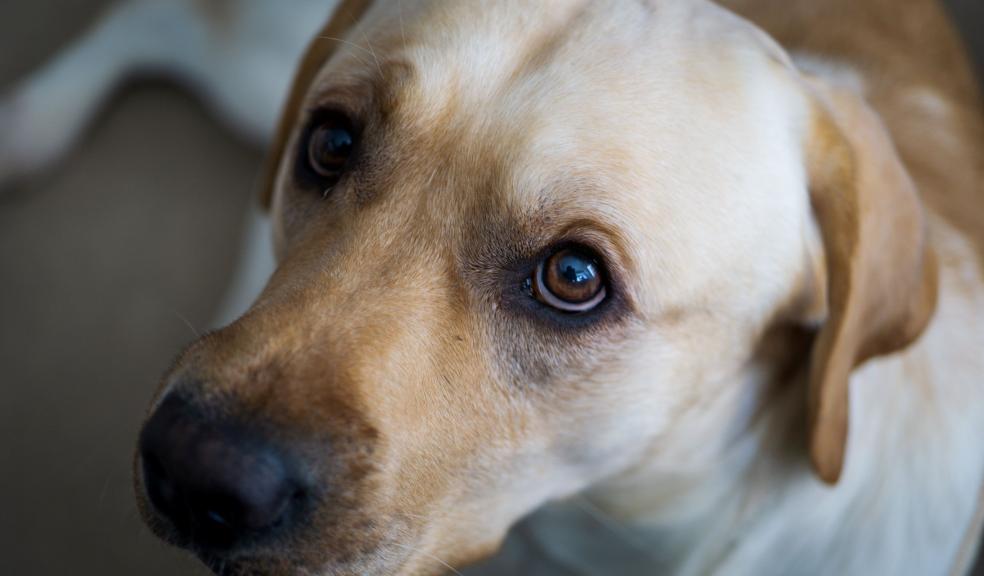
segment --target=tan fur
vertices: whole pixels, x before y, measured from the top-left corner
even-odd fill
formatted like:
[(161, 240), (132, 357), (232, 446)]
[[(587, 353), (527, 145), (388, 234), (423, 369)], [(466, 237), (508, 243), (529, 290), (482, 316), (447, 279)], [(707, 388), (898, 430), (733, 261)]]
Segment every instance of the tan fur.
[[(981, 113), (982, 97), (964, 46), (946, 17), (943, 6), (935, 0), (906, 0), (903, 4), (894, 0), (827, 0), (822, 2), (773, 0), (723, 0), (719, 3), (754, 21), (792, 53), (810, 53), (853, 67), (864, 77), (865, 96), (884, 121), (907, 168), (919, 188), (922, 199), (974, 242), (984, 264), (984, 123)], [(940, 103), (938, 107), (928, 107), (919, 100), (925, 95)]]
[[(743, 558), (736, 534), (768, 542), (769, 498), (789, 493), (835, 499), (829, 509), (852, 505), (891, 464), (943, 454), (957, 458), (958, 439), (941, 434), (940, 451), (920, 452), (930, 433), (974, 416), (921, 346), (943, 346), (964, 330), (952, 320), (954, 276), (967, 259), (935, 219), (938, 214), (976, 246), (984, 264), (980, 102), (955, 39), (933, 2), (908, 2), (900, 26), (898, 4), (887, 0), (750, 0), (725, 3), (763, 27), (789, 51), (856, 65), (864, 95), (830, 77), (804, 78), (779, 47), (744, 21), (702, 2), (442, 2), (411, 0), (385, 5), (349, 0), (312, 44), (300, 67), (271, 154), (261, 194), (274, 219), (279, 267), (253, 308), (237, 322), (191, 346), (165, 380), (164, 390), (190, 389), (205, 405), (265, 424), (298, 446), (329, 490), (305, 531), (290, 543), (235, 559), (243, 569), (270, 574), (434, 574), (493, 553), (512, 524), (541, 505), (596, 486), (608, 509), (637, 524), (698, 526), (703, 517), (721, 518), (672, 559), (675, 573), (760, 573), (759, 557)], [(531, 306), (522, 277), (551, 246), (582, 243), (604, 256), (613, 295), (597, 320), (569, 326)], [(360, 157), (332, 190), (307, 190), (295, 174), (302, 128), (321, 107), (344, 111), (361, 125)], [(903, 501), (865, 503), (873, 511), (829, 520), (821, 514), (796, 513), (788, 524), (804, 523), (820, 552), (806, 556), (831, 573), (854, 558), (845, 574), (871, 568), (844, 535), (876, 536), (884, 514), (947, 490), (947, 486)], [(969, 401), (984, 394), (966, 383), (974, 365), (956, 356), (950, 369)], [(925, 555), (949, 566), (957, 538), (949, 533)], [(963, 536), (975, 531), (959, 506), (941, 522)], [(968, 464), (958, 499), (964, 505), (977, 470)], [(969, 308), (984, 288), (979, 276), (964, 287)], [(903, 419), (912, 438), (901, 444), (892, 435)], [(939, 277), (942, 311), (946, 324), (933, 320)], [(838, 485), (823, 486), (807, 473), (809, 455), (820, 478)], [(939, 270), (931, 250), (941, 243)]]
[(910, 345), (924, 330), (935, 308), (938, 283), (935, 257), (929, 248), (923, 215), (917, 192), (875, 114), (854, 94), (818, 88), (817, 123), (808, 146), (811, 198), (824, 238), (830, 308), (825, 325), (818, 336), (811, 360), (810, 392), (811, 456), (821, 478), (835, 483), (842, 468), (848, 428), (848, 388), (850, 371), (871, 357), (893, 353)]

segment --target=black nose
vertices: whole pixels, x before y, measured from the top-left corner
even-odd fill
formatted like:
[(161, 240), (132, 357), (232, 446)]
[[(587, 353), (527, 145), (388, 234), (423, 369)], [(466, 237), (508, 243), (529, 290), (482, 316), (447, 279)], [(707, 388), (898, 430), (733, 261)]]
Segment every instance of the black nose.
[(177, 395), (171, 394), (160, 405), (145, 426), (140, 439), (143, 477), (149, 499), (158, 512), (169, 520), (183, 540), (205, 549), (223, 549), (257, 540), (282, 527), (297, 515), (304, 502), (305, 490), (285, 455), (244, 427), (210, 421)]

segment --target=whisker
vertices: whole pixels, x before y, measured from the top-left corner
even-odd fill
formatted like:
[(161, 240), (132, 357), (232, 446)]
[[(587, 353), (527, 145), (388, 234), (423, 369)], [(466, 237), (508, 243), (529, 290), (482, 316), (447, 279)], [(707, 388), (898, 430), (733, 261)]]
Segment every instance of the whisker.
[(189, 320), (176, 310), (174, 310), (174, 314), (192, 331), (196, 338), (201, 338), (201, 333)]
[(440, 558), (433, 554), (428, 553), (411, 546), (394, 542), (393, 545), (406, 549), (436, 561), (456, 575), (459, 576), (464, 576), (461, 572)]
[[(320, 35), (316, 38), (338, 42), (358, 49), (369, 54), (372, 54), (372, 52), (353, 42), (339, 38), (335, 37)], [(368, 67), (369, 63), (363, 59), (356, 55), (352, 55), (362, 64)]]
[(98, 509), (101, 509), (105, 501), (109, 487), (113, 475), (111, 471), (107, 476), (103, 484), (99, 495), (98, 502)]
[(372, 55), (373, 53), (368, 49), (359, 45), (356, 43), (345, 39), (336, 37), (324, 35), (320, 35), (316, 38), (338, 42), (357, 49), (368, 54)]
[(403, 47), (404, 51), (406, 50), (408, 45), (406, 36), (404, 23), (403, 4), (402, 0), (398, 0), (398, 6), (400, 25), (401, 34), (403, 41)]
[(364, 30), (363, 33), (363, 37), (364, 37), (370, 52), (372, 55), (376, 65), (378, 71), (381, 78), (384, 76), (379, 60), (374, 50), (367, 34)]

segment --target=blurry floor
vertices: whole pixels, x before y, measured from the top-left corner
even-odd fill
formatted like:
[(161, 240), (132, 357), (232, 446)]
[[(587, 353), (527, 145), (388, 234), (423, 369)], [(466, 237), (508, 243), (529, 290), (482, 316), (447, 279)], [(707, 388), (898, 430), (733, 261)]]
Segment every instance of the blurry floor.
[[(137, 519), (131, 490), (130, 462), (139, 422), (158, 378), (178, 349), (194, 338), (194, 328), (206, 325), (218, 302), (236, 254), (239, 230), (261, 155), (223, 130), (196, 102), (170, 86), (140, 84), (123, 93), (95, 123), (82, 147), (56, 170), (0, 199), (0, 538), (0, 575), (204, 575), (197, 564), (155, 542)], [(0, 90), (41, 62), (88, 23), (108, 0), (8, 0), (0, 5)], [(952, 0), (961, 12), (960, 23), (984, 61), (984, 1)]]
[[(235, 140), (194, 101), (172, 87), (145, 84), (135, 86), (111, 104), (70, 159), (57, 170), (0, 198), (0, 501), (0, 575), (60, 575), (92, 576), (206, 574), (199, 565), (153, 539), (137, 518), (131, 486), (130, 460), (139, 424), (158, 379), (179, 348), (195, 337), (190, 326), (204, 326), (219, 300), (237, 250), (238, 231), (261, 154)], [(108, 3), (102, 0), (0, 2), (0, 87), (38, 64), (93, 17), (92, 9)]]

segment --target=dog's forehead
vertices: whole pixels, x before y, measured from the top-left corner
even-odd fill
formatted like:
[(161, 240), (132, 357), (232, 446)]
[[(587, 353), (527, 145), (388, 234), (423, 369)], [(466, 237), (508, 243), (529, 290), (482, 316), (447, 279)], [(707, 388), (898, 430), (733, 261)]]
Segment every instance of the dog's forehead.
[[(426, 186), (401, 186), (400, 202), (414, 202), (426, 195), (433, 222), (446, 229), (465, 229), (450, 211), (462, 206), (485, 215), (506, 206), (513, 214), (531, 215), (546, 210), (558, 228), (571, 219), (593, 220), (621, 233), (630, 252), (648, 252), (639, 275), (655, 279), (685, 268), (695, 258), (741, 264), (759, 246), (750, 244), (755, 238), (729, 222), (781, 217), (803, 177), (798, 128), (786, 119), (806, 116), (780, 73), (785, 64), (749, 24), (703, 0), (651, 0), (647, 2), (584, 2), (572, 0), (538, 3), (490, 0), (482, 3), (406, 1), (379, 7), (350, 35), (315, 83), (322, 89), (360, 77), (385, 95), (391, 156), (405, 183), (411, 181), (412, 166), (424, 166)], [(694, 273), (672, 273), (689, 287)]]
[(581, 0), (558, 0), (534, 3), (494, 1), (488, 2), (423, 2), (413, 25), (401, 21), (404, 42), (398, 56), (412, 65), (415, 75), (403, 94), (404, 108), (422, 123), (441, 117), (495, 127), (521, 124), (530, 117), (548, 118), (553, 104), (567, 103), (581, 106), (590, 98), (594, 106), (613, 100), (627, 100), (651, 81), (666, 75), (665, 67), (683, 59), (693, 44), (683, 30), (690, 27), (687, 16), (694, 10), (690, 2), (665, 2), (669, 7), (658, 11), (640, 2), (588, 2)]
[[(732, 51), (733, 37), (742, 26), (708, 3), (690, 0), (658, 0), (646, 2), (588, 2), (581, 0), (558, 0), (536, 3), (492, 0), (484, 3), (424, 1), (393, 4), (363, 30), (356, 31), (344, 48), (349, 66), (379, 77), (395, 112), (391, 117), (401, 134), (423, 133), (433, 140), (454, 134), (452, 150), (468, 151), (466, 144), (496, 143), (485, 154), (503, 153), (515, 177), (529, 179), (535, 184), (511, 187), (519, 191), (540, 189), (539, 182), (555, 178), (559, 162), (566, 169), (582, 167), (582, 175), (609, 173), (659, 141), (674, 142), (678, 131), (698, 116), (710, 120), (741, 120), (743, 83), (749, 81), (741, 57)], [(603, 162), (609, 170), (596, 170), (595, 161)], [(409, 74), (388, 74), (393, 68)]]

